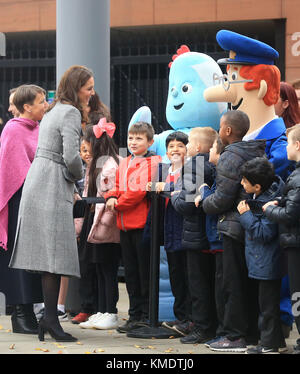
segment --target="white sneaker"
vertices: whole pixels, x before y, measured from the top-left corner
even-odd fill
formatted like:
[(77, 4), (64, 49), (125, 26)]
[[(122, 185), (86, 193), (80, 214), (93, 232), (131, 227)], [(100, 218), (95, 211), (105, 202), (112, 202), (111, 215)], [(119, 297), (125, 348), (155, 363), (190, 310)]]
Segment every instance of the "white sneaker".
[(79, 327), (86, 329), (92, 329), (94, 327), (93, 322), (103, 317), (104, 315), (103, 313), (99, 312), (95, 314), (94, 314), (89, 317), (87, 321), (79, 323)]
[(105, 313), (102, 317), (101, 319), (96, 320), (92, 322), (95, 329), (99, 329), (103, 330), (108, 329), (116, 329), (118, 326), (118, 315), (116, 314)]

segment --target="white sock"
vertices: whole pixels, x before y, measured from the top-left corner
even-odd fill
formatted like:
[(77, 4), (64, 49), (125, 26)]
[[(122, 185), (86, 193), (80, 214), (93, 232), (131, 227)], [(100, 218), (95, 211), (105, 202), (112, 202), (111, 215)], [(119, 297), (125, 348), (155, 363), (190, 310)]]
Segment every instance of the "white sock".
[(57, 306), (58, 310), (59, 310), (64, 313), (65, 313), (65, 305), (59, 304)]
[(34, 312), (37, 313), (43, 308), (44, 308), (44, 303), (35, 303), (34, 306)]

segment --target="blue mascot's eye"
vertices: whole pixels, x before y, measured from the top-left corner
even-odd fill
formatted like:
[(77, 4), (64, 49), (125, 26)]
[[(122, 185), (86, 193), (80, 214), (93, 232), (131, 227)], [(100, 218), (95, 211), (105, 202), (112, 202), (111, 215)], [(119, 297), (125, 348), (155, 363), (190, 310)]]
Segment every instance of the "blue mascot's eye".
[(184, 83), (186, 84), (183, 84), (182, 88), (182, 92), (185, 93), (190, 93), (192, 90), (192, 85), (188, 83)]

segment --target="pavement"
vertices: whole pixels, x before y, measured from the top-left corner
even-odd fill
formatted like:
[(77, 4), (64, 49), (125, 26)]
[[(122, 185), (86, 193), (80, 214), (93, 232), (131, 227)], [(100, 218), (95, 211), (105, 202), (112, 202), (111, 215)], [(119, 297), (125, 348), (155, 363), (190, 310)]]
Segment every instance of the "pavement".
[[(64, 355), (88, 355), (99, 356), (104, 355), (107, 363), (107, 357), (128, 357), (118, 355), (168, 355), (173, 358), (179, 355), (189, 355), (188, 358), (194, 359), (196, 355), (220, 355), (221, 353), (212, 351), (203, 344), (181, 344), (179, 338), (170, 337), (168, 338), (151, 338), (147, 339), (143, 338), (129, 337), (114, 330), (104, 330), (82, 329), (77, 325), (71, 323), (70, 320), (62, 323), (64, 330), (69, 333), (78, 338), (78, 342), (66, 343), (59, 343), (53, 340), (50, 335), (46, 334), (44, 342), (39, 342), (37, 335), (29, 335), (16, 333), (12, 333), (11, 328), (11, 320), (9, 315), (0, 315), (0, 354), (5, 355), (43, 355), (47, 356), (55, 354)], [(123, 324), (128, 317), (127, 313), (128, 309), (128, 298), (124, 282), (120, 282), (119, 285), (120, 296), (118, 304), (119, 316), (119, 324)], [(288, 347), (288, 353), (292, 353), (292, 348), (298, 336), (295, 326), (286, 342)], [(225, 353), (225, 355), (236, 355), (239, 353)], [(177, 364), (181, 362), (177, 357)], [(117, 365), (117, 361), (114, 361), (114, 365)]]

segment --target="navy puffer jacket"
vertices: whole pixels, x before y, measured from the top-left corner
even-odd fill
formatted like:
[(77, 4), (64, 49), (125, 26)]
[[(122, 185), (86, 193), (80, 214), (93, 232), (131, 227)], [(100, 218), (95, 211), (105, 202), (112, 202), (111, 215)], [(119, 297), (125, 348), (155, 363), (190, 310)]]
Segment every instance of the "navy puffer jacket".
[[(249, 205), (252, 209), (244, 213), (239, 217), (242, 225), (245, 230), (245, 254), (249, 277), (252, 278), (266, 280), (277, 279), (282, 278), (285, 273), (283, 255), (283, 251), (280, 247), (279, 240), (279, 228), (277, 223), (271, 221), (266, 217), (261, 208), (264, 204), (275, 199), (281, 195), (284, 185), (284, 183), (280, 177), (276, 177), (276, 180), (274, 181), (269, 189), (260, 195), (254, 200), (250, 200)], [(251, 207), (250, 202), (255, 203)]]

